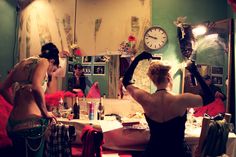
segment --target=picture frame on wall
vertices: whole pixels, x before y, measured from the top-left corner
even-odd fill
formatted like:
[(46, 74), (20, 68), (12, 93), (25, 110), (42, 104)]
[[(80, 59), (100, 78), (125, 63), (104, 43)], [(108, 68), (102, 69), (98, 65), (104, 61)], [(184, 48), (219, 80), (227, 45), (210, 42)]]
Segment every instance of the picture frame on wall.
[(85, 66), (87, 65), (83, 66), (83, 70), (85, 75), (91, 75), (91, 69), (92, 71), (91, 66)]
[(99, 66), (94, 66), (94, 75), (105, 75), (105, 66), (103, 65), (97, 65)]
[(221, 76), (213, 75), (211, 76), (212, 82), (213, 84), (217, 86), (223, 86), (223, 77)]
[(103, 56), (94, 56), (94, 63), (97, 63), (102, 64), (100, 63), (104, 64), (103, 63), (105, 64), (105, 57)]
[(212, 75), (223, 75), (223, 67), (221, 66), (213, 66), (212, 65), (211, 70)]
[(73, 62), (73, 57), (68, 57), (68, 61)]
[(68, 67), (68, 72), (73, 72), (74, 71), (74, 67), (73, 64), (69, 64)]
[(91, 64), (92, 60), (92, 56), (83, 56), (82, 59), (82, 64)]

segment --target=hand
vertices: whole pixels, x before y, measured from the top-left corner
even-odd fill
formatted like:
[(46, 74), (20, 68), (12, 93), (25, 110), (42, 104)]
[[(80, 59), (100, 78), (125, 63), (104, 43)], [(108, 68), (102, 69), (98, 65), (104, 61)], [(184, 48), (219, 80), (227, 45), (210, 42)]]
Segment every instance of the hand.
[(49, 118), (50, 119), (52, 123), (57, 123), (57, 121), (56, 117), (52, 112), (48, 112), (47, 114), (47, 118)]
[(190, 60), (189, 60), (185, 63), (187, 64), (186, 69), (190, 71), (192, 73), (197, 71), (197, 68), (194, 61)]
[(215, 93), (215, 98), (223, 98), (225, 96), (223, 94), (218, 91)]
[(95, 83), (94, 81), (94, 85), (97, 89), (99, 87), (99, 83), (96, 81)]
[(144, 51), (138, 55), (135, 59), (139, 60), (140, 61), (141, 60), (148, 59), (152, 58), (152, 54), (149, 53), (145, 51)]
[(82, 90), (80, 89), (73, 89), (73, 92), (79, 93), (77, 92), (82, 92)]

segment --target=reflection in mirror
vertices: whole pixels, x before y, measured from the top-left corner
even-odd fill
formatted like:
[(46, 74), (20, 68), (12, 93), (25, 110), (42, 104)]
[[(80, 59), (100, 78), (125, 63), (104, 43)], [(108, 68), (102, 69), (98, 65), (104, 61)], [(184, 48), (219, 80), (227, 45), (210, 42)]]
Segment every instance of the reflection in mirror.
[[(67, 89), (70, 91), (73, 91), (73, 89), (79, 87), (78, 83), (82, 83), (79, 80), (76, 86), (73, 85), (75, 84), (73, 80), (75, 72), (74, 67), (76, 65), (81, 65), (83, 71), (83, 75), (85, 82), (85, 87), (84, 92), (87, 97), (89, 92), (91, 94), (97, 94), (94, 92), (99, 92), (101, 96), (102, 95), (106, 94), (106, 97), (111, 98), (117, 98), (118, 96), (119, 71), (119, 67), (120, 67), (119, 61), (120, 55), (103, 55), (99, 56), (89, 56), (75, 57), (70, 59), (68, 67), (68, 85)], [(93, 84), (97, 82), (99, 90), (94, 91)]]
[[(229, 66), (230, 46), (230, 30), (231, 20), (222, 20), (222, 21), (202, 23), (200, 29), (200, 33), (198, 29), (197, 31), (199, 25), (192, 26), (193, 30), (193, 34), (195, 39), (193, 48), (194, 50), (192, 55), (192, 59), (196, 61), (197, 66), (201, 75), (205, 76), (205, 80), (211, 79), (212, 83), (217, 88), (221, 90), (226, 97), (222, 98), (227, 108), (228, 106), (229, 88), (227, 90), (226, 81), (229, 76)], [(184, 92), (189, 92), (199, 94), (200, 90), (200, 86), (192, 83), (196, 81), (192, 81), (190, 73), (186, 69), (184, 80), (184, 89), (183, 87)]]

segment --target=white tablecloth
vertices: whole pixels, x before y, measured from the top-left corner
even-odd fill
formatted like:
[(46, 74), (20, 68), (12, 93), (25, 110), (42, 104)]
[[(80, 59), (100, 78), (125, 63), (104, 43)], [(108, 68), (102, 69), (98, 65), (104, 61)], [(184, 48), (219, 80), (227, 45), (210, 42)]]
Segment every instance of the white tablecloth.
[[(104, 142), (105, 142), (103, 146), (110, 149), (119, 150), (123, 150), (140, 151), (144, 150), (147, 143), (149, 139), (149, 130), (145, 129), (132, 129), (118, 128), (120, 129), (111, 130), (113, 131), (104, 132)], [(75, 126), (77, 135), (76, 142), (76, 143), (81, 144), (80, 137), (81, 132), (83, 127), (86, 125), (90, 124), (94, 126), (96, 128), (100, 128), (101, 130), (100, 126), (99, 121), (77, 120), (70, 120), (59, 118), (58, 121), (61, 122)], [(200, 136), (201, 128), (199, 127), (193, 127), (189, 128), (188, 125), (185, 131), (185, 139), (189, 146), (191, 147), (193, 153), (193, 155), (196, 148)], [(227, 144), (227, 152), (226, 154), (230, 157), (236, 157), (236, 136), (234, 133), (230, 133), (229, 138)]]

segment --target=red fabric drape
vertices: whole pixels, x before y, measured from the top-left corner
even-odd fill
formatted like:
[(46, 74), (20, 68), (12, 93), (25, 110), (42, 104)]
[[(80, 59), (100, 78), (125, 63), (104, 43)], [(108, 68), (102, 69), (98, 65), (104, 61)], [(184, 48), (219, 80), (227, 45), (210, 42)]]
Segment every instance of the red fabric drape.
[(228, 4), (231, 5), (233, 11), (236, 12), (236, 0), (227, 0)]
[(59, 105), (59, 101), (61, 98), (64, 99), (64, 97), (76, 97), (76, 95), (80, 98), (82, 98), (84, 95), (82, 91), (76, 92), (78, 93), (74, 93), (67, 91), (68, 92), (61, 91), (57, 91), (57, 92), (50, 94), (45, 94), (45, 100), (47, 105), (53, 106), (57, 106)]
[(216, 99), (216, 100), (209, 104), (208, 105), (196, 108), (194, 108), (195, 112), (194, 115), (195, 117), (204, 116), (204, 113), (206, 113), (211, 116), (215, 116), (220, 113), (225, 113), (225, 107), (223, 101), (219, 98)]
[(100, 98), (101, 95), (100, 90), (98, 83), (99, 82), (95, 82), (92, 86), (87, 94), (87, 98)]

